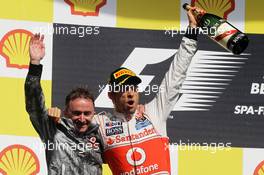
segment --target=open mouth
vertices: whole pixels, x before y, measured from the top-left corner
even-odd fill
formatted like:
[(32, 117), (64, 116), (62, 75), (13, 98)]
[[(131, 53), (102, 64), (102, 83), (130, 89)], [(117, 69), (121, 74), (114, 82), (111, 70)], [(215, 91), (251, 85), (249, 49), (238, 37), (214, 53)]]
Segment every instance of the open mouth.
[(134, 103), (134, 101), (132, 100), (130, 100), (126, 103), (130, 106), (132, 106)]

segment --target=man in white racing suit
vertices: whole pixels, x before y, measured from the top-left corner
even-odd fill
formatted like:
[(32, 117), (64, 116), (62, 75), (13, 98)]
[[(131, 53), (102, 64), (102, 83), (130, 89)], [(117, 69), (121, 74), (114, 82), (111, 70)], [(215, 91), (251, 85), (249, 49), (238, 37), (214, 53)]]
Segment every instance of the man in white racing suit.
[(189, 26), (177, 52), (172, 62), (168, 71), (165, 75), (160, 86), (160, 90), (152, 101), (144, 105), (143, 109), (139, 104), (139, 94), (137, 90), (137, 86), (142, 80), (132, 71), (123, 67), (119, 68), (111, 73), (109, 84), (110, 89), (108, 95), (114, 105), (114, 110), (112, 114), (104, 112), (94, 116), (94, 121), (100, 125), (99, 130), (102, 136), (103, 142), (103, 152), (104, 162), (108, 164), (111, 170), (114, 175), (150, 175), (172, 174), (170, 165), (169, 140), (167, 136), (166, 121), (169, 115), (179, 98), (179, 92), (183, 82), (186, 77), (186, 73), (192, 59), (197, 50), (197, 34), (198, 32), (197, 23), (192, 11), (200, 13), (206, 12), (193, 6), (188, 12)]
[(141, 83), (141, 79), (135, 75), (135, 73), (128, 69), (123, 67), (119, 68), (111, 73), (109, 84), (110, 89), (108, 95), (114, 105), (114, 109), (113, 114), (104, 112), (100, 113), (94, 118), (100, 126), (100, 130), (104, 143), (104, 152), (103, 154), (104, 160), (109, 166), (114, 175), (134, 175), (165, 174), (171, 174), (170, 165), (169, 146), (169, 140), (167, 136), (166, 125), (166, 121), (169, 115), (179, 98), (179, 92), (186, 75), (187, 70), (192, 58), (197, 50), (197, 23), (193, 14), (194, 10), (204, 13), (204, 11), (194, 7), (188, 11), (189, 27), (172, 62), (168, 71), (165, 75), (160, 86), (160, 90), (152, 101), (144, 105), (144, 112), (137, 110), (139, 101), (139, 95), (137, 89), (137, 85)]

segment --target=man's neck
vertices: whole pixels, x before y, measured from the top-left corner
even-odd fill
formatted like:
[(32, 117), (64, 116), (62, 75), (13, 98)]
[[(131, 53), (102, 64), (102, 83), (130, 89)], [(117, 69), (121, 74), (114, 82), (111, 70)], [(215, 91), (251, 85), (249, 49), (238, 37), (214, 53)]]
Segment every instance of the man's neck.
[(123, 114), (126, 120), (126, 121), (130, 121), (134, 115), (134, 113), (130, 114), (132, 113), (121, 112), (117, 110), (115, 111), (118, 113), (119, 113)]

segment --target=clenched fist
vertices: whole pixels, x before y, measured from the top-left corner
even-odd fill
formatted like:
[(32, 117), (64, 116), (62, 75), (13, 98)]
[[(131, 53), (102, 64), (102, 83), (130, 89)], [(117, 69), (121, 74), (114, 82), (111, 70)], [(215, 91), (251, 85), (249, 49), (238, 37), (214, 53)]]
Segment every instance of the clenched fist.
[(60, 122), (61, 114), (61, 110), (60, 109), (56, 107), (51, 107), (53, 108), (49, 108), (48, 111), (48, 116), (52, 118), (55, 123), (59, 123)]

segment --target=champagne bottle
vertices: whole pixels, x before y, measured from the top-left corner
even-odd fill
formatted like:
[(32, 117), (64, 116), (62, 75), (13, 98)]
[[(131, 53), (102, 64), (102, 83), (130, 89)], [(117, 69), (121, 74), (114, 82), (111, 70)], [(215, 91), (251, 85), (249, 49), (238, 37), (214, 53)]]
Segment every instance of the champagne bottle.
[[(235, 54), (240, 54), (247, 48), (249, 40), (247, 36), (242, 32), (232, 25), (226, 20), (220, 17), (213, 14), (207, 13), (203, 14), (199, 13), (196, 11), (194, 11), (194, 14), (197, 20), (197, 22), (199, 26), (203, 31), (203, 33), (205, 33), (212, 39), (217, 43), (221, 45), (221, 46)], [(186, 2), (183, 6), (184, 10), (188, 10), (192, 7), (187, 3)]]

